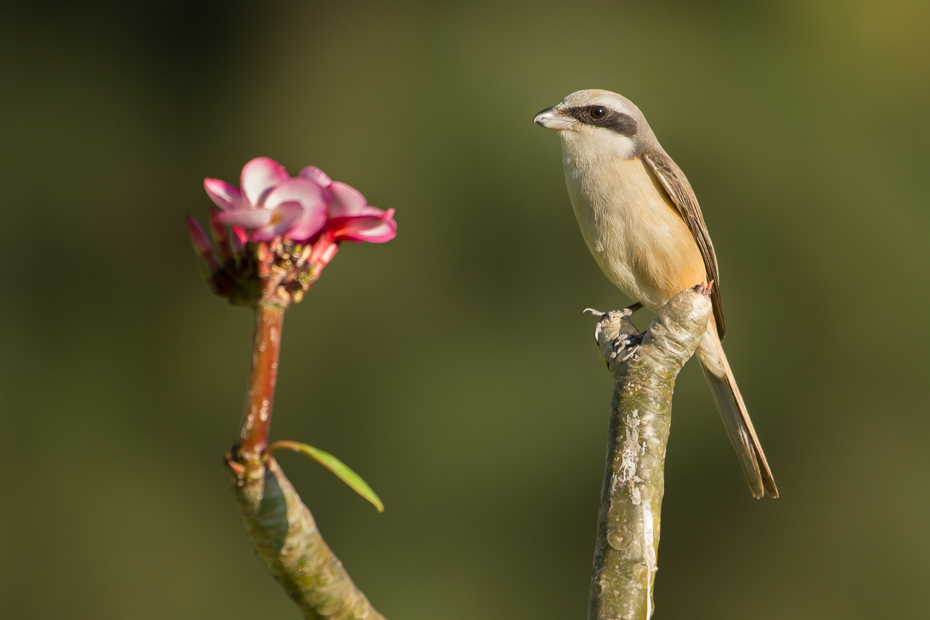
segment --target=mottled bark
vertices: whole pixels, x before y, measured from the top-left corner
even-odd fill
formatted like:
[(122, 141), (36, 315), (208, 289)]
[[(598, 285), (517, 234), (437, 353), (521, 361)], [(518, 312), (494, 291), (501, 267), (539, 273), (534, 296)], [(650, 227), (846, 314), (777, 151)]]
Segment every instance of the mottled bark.
[(339, 560), (324, 541), (309, 510), (302, 501), (273, 458), (263, 467), (244, 469), (228, 459), (237, 509), (253, 544), (272, 574), (308, 620), (384, 620), (354, 583)]
[(637, 347), (640, 335), (629, 320), (627, 311), (605, 313), (598, 324), (596, 337), (602, 356), (615, 378), (609, 425), (606, 466), (599, 514), (588, 618), (592, 620), (648, 620), (654, 610), (652, 594), (657, 564), (661, 506), (664, 490), (664, 460), (670, 427), (671, 405), (674, 383), (680, 369), (693, 353), (705, 331), (712, 309), (711, 300), (702, 292), (687, 290), (672, 299), (656, 316)]

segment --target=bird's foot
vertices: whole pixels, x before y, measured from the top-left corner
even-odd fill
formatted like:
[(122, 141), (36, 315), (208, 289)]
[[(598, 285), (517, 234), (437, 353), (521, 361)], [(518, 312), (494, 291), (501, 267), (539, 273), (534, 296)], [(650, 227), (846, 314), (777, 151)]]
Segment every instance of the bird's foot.
[(625, 362), (634, 357), (638, 351), (642, 342), (644, 334), (640, 333), (628, 318), (637, 308), (631, 307), (620, 311), (602, 312), (590, 308), (585, 310), (599, 317), (595, 330), (595, 339), (601, 349), (602, 359), (609, 368), (613, 368), (617, 365)]
[(620, 333), (611, 343), (611, 351), (607, 356), (607, 364), (609, 367), (613, 364), (622, 364), (634, 357), (639, 350), (643, 340), (644, 334), (638, 333)]

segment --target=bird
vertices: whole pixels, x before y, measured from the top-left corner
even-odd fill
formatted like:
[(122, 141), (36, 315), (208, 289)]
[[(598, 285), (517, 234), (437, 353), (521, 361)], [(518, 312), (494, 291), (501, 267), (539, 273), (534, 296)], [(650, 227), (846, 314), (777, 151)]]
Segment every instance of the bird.
[(696, 197), (684, 173), (662, 148), (640, 109), (628, 99), (614, 92), (594, 89), (574, 92), (558, 104), (536, 114), (534, 123), (558, 132), (562, 148), (562, 161), (569, 197), (585, 243), (606, 277), (635, 302), (633, 310), (641, 305), (655, 312), (681, 291), (701, 284), (710, 285), (713, 312), (696, 353), (754, 498), (778, 497), (778, 489), (721, 344), (726, 334), (716, 255)]

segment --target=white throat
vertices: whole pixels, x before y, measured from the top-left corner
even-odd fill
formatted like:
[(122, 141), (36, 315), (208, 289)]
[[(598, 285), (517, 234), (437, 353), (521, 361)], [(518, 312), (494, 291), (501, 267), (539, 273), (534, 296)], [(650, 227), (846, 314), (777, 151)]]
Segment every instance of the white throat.
[(619, 159), (624, 160), (633, 157), (636, 153), (636, 142), (631, 138), (604, 128), (598, 128), (587, 126), (579, 126), (575, 131), (559, 131), (563, 150), (563, 162), (568, 158), (575, 160)]

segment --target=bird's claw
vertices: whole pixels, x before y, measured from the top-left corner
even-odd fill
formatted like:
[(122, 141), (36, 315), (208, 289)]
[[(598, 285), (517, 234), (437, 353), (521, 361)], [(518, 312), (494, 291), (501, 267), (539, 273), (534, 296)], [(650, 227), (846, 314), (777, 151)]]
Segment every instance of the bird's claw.
[(608, 356), (607, 364), (610, 366), (614, 363), (621, 364), (634, 357), (639, 350), (643, 339), (643, 334), (636, 334), (622, 333), (611, 342), (612, 351)]
[[(583, 310), (583, 313), (590, 313), (600, 319), (603, 319), (606, 313), (600, 311), (592, 308), (587, 308)], [(599, 342), (599, 340), (603, 327), (603, 322), (599, 320), (595, 328), (595, 342)]]
[(635, 306), (618, 311), (602, 312), (588, 308), (584, 311), (599, 317), (595, 330), (595, 340), (600, 350), (602, 361), (611, 369), (633, 358), (639, 350), (644, 335), (639, 332), (630, 320), (630, 315), (638, 308)]

